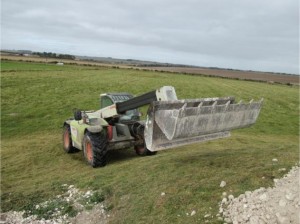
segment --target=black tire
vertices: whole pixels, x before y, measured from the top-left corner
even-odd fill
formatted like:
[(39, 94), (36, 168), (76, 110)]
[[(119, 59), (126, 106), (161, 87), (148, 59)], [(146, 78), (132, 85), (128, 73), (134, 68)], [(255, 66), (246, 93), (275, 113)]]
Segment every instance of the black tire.
[(77, 149), (73, 147), (72, 143), (71, 134), (70, 126), (66, 124), (65, 123), (63, 130), (63, 148), (66, 153), (72, 153), (78, 151)]
[(147, 149), (145, 143), (144, 145), (138, 146), (134, 146), (134, 150), (135, 149), (137, 155), (142, 156), (147, 156), (154, 155), (158, 152), (155, 152), (157, 151), (153, 152)]
[(90, 165), (95, 168), (96, 167), (102, 167), (106, 165), (107, 161), (107, 147), (108, 143), (106, 133), (103, 131), (99, 133), (92, 133), (87, 131), (84, 137), (83, 142), (83, 150), (84, 156), (89, 165)]

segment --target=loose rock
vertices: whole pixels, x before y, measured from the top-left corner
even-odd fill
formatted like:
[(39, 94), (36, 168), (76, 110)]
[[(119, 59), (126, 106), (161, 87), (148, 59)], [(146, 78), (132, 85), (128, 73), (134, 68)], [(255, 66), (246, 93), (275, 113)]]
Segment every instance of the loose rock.
[(226, 182), (225, 181), (221, 181), (220, 186), (222, 188), (226, 186)]
[(299, 167), (293, 167), (287, 175), (280, 179), (276, 179), (274, 182), (275, 186), (272, 188), (260, 188), (252, 192), (248, 191), (238, 197), (228, 201), (228, 203), (224, 203), (224, 198), (220, 204), (219, 213), (223, 215), (224, 221), (228, 223), (280, 223), (278, 224), (292, 223), (296, 224), (300, 223), (299, 217), (300, 211), (300, 198), (299, 179), (300, 171)]
[[(10, 211), (5, 213), (0, 213), (1, 217), (1, 222), (7, 224), (43, 224), (47, 223), (52, 224), (73, 224), (77, 223), (92, 224), (104, 224), (108, 223), (108, 219), (109, 215), (107, 213), (104, 209), (104, 203), (93, 203), (93, 207), (89, 200), (85, 204), (92, 206), (91, 210), (87, 211), (82, 204), (84, 200), (88, 200), (84, 195), (88, 195), (92, 196), (95, 192), (93, 191), (89, 191), (85, 193), (76, 188), (72, 185), (68, 186), (65, 184), (62, 186), (68, 189), (65, 194), (56, 196), (55, 199), (38, 204), (34, 206), (36, 213), (41, 209), (45, 210), (49, 209), (46, 213), (48, 219), (42, 218), (43, 217), (38, 218), (37, 215), (27, 215), (27, 217), (23, 217), (25, 211), (18, 212), (14, 211)], [(78, 212), (76, 216), (72, 218), (67, 214), (62, 214), (64, 207), (59, 206), (60, 203), (65, 204), (67, 201), (68, 205)], [(57, 204), (57, 207), (51, 209), (51, 203), (53, 206), (53, 203)], [(34, 214), (33, 211), (26, 211), (30, 214)]]

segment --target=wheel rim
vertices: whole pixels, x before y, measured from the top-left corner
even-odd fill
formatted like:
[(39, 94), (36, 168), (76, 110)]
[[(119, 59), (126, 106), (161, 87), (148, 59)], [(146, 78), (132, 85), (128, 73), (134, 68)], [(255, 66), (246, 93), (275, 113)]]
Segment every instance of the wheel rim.
[(64, 134), (64, 148), (67, 149), (68, 149), (70, 144), (70, 140), (68, 130), (66, 130)]
[(88, 160), (88, 161), (92, 161), (93, 154), (92, 151), (92, 146), (90, 142), (88, 142), (90, 141), (86, 142), (85, 146), (86, 152), (86, 156)]

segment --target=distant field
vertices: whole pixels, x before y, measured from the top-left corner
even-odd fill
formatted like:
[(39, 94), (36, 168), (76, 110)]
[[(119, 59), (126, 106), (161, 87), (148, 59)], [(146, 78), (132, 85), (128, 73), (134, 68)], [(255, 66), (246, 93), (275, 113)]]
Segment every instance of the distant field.
[(73, 64), (95, 66), (113, 67), (126, 68), (133, 68), (139, 70), (147, 70), (154, 71), (171, 72), (189, 74), (221, 77), (233, 79), (248, 80), (261, 81), (271, 83), (277, 83), (295, 85), (299, 85), (299, 78), (300, 76), (296, 75), (282, 74), (261, 72), (249, 71), (243, 71), (224, 69), (199, 68), (189, 67), (143, 67), (138, 65), (134, 66), (125, 61), (123, 62), (126, 64), (119, 64), (90, 61), (73, 60), (59, 59), (50, 58), (30, 57), (5, 55), (1, 55), (2, 58), (8, 60), (12, 60), (27, 61), (49, 63), (59, 62), (57, 61), (63, 62), (67, 64)]
[[(28, 62), (43, 63), (50, 63), (62, 62), (66, 64), (76, 64), (84, 66), (84, 65), (95, 66), (107, 66), (111, 67), (112, 65), (110, 64), (97, 62), (89, 61), (72, 60), (55, 58), (43, 58), (36, 56), (37, 57), (29, 56), (17, 56), (1, 54), (1, 58), (5, 60), (18, 61)], [(125, 65), (124, 67), (126, 67)]]
[[(280, 167), (288, 169), (299, 161), (299, 101), (298, 88), (293, 86), (244, 81), (211, 77), (194, 76), (128, 69), (93, 66), (71, 65), (58, 66), (54, 64), (33, 63), (10, 61), (1, 61), (1, 207), (2, 211), (28, 209), (36, 203), (51, 198), (60, 193), (62, 184), (72, 184), (81, 189), (102, 189), (105, 193), (106, 203), (110, 206), (111, 223), (203, 223), (207, 220), (211, 223), (221, 223), (215, 216), (218, 212), (218, 204), (224, 191), (237, 196), (247, 190), (271, 186), (274, 178), (280, 178), (284, 173), (279, 171)], [(93, 169), (86, 164), (81, 152), (69, 155), (63, 152), (61, 131), (64, 120), (72, 116), (72, 108), (88, 109), (99, 109), (99, 94), (105, 92), (130, 92), (137, 95), (157, 88), (165, 85), (175, 86), (179, 99), (224, 96), (235, 96), (237, 100), (264, 99), (264, 105), (257, 123), (250, 128), (234, 131), (231, 138), (186, 146), (160, 152), (156, 156), (146, 157), (137, 157), (133, 149), (109, 152), (109, 164), (103, 168)], [(228, 182), (225, 188), (219, 188), (221, 180)], [(194, 216), (186, 216), (193, 210), (197, 211)], [(272, 158), (278, 158), (278, 163), (272, 162)], [(209, 218), (203, 218), (208, 213), (213, 215)], [(165, 191), (165, 197), (160, 195)]]

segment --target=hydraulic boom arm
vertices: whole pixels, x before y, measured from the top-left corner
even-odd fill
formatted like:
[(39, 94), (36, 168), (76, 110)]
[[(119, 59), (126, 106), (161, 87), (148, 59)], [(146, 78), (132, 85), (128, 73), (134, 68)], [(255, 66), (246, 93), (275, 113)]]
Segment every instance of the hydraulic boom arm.
[(135, 109), (142, 106), (152, 103), (154, 101), (168, 101), (177, 100), (176, 92), (175, 91), (174, 87), (170, 86), (165, 86), (161, 88), (156, 90), (157, 91), (152, 91), (125, 101), (124, 102), (116, 103), (116, 108), (118, 113), (123, 113), (129, 110)]
[(116, 116), (123, 114), (127, 111), (138, 108), (142, 106), (150, 104), (155, 101), (172, 101), (177, 100), (177, 96), (174, 87), (170, 86), (163, 86), (161, 88), (144, 94), (130, 99), (122, 102), (119, 102), (107, 107), (100, 110), (102, 118), (108, 118)]

